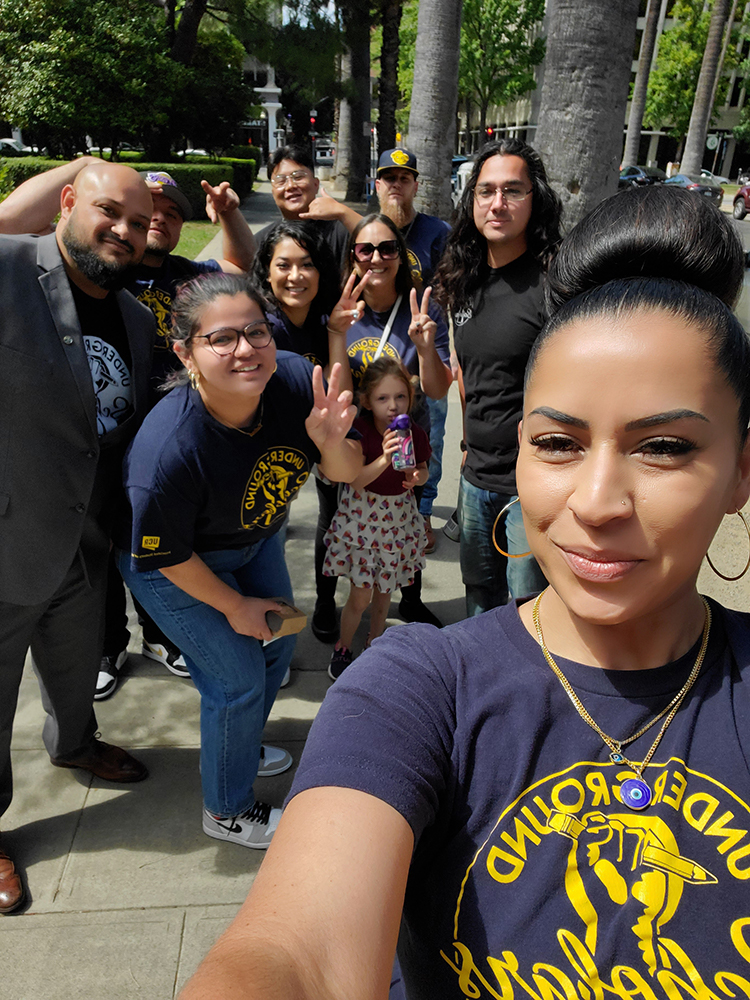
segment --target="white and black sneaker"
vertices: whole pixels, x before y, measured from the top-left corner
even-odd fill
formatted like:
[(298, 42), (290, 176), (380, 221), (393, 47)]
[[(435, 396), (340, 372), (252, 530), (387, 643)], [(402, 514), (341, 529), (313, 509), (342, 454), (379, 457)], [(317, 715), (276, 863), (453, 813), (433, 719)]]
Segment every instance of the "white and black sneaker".
[(261, 745), (259, 766), (257, 773), (257, 777), (266, 777), (275, 776), (285, 772), (293, 765), (293, 757), (287, 750), (269, 745)]
[(118, 654), (111, 656), (103, 656), (100, 663), (100, 669), (98, 674), (94, 696), (94, 700), (103, 700), (113, 696), (119, 681), (120, 670), (128, 658), (128, 652), (126, 648)]
[(149, 643), (144, 639), (142, 647), (142, 655), (162, 663), (175, 675), (181, 677), (191, 677), (185, 661), (179, 649), (172, 644), (165, 641), (161, 643)]
[(268, 848), (281, 816), (281, 809), (272, 807), (268, 804), (256, 801), (252, 808), (244, 814), (227, 818), (216, 817), (204, 808), (203, 813), (203, 830), (209, 836), (215, 839), (238, 844), (250, 848), (264, 850)]

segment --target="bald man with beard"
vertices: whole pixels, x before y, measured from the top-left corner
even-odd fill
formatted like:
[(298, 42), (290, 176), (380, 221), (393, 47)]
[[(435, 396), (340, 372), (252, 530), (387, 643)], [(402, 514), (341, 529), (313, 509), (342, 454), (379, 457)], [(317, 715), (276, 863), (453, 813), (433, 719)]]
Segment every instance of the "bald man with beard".
[[(151, 312), (122, 287), (145, 251), (152, 208), (150, 190), (134, 170), (121, 164), (100, 163), (87, 166), (61, 193), (61, 220), (55, 233), (45, 236), (0, 236), (0, 584), (0, 817), (13, 797), (9, 741), (26, 654), (30, 648), (47, 716), (43, 731), (44, 744), (55, 767), (79, 768), (110, 781), (133, 782), (147, 777), (146, 767), (124, 750), (99, 741), (92, 701), (99, 664), (110, 525), (121, 489), (121, 464), (124, 450), (145, 413), (155, 324)], [(24, 886), (10, 859), (0, 849), (0, 914), (18, 909), (24, 902)]]

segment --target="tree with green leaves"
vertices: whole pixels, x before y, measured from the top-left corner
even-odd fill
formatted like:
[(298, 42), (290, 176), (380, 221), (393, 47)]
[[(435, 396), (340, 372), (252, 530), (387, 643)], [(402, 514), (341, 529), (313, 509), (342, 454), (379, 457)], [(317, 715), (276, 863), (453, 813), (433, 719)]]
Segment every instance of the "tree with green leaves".
[(459, 91), (462, 96), (468, 96), (479, 107), (481, 132), (485, 131), (488, 110), (491, 105), (502, 105), (519, 97), (535, 87), (534, 69), (545, 58), (546, 40), (539, 35), (539, 27), (545, 14), (545, 0), (464, 0), (460, 50)]
[[(682, 145), (688, 131), (711, 20), (711, 7), (702, 0), (676, 0), (671, 12), (674, 25), (660, 36), (655, 63), (649, 78), (648, 93), (643, 121), (645, 127), (666, 129), (671, 137), (681, 140), (676, 157), (682, 159)], [(711, 111), (724, 100), (727, 79), (719, 74), (718, 83), (711, 106)], [(736, 64), (737, 58), (734, 46), (729, 44), (723, 64), (724, 69)]]
[(124, 140), (145, 142), (152, 156), (167, 158), (172, 143), (185, 135), (214, 149), (230, 143), (253, 95), (242, 83), (243, 48), (218, 24), (199, 26), (206, 2), (187, 0), (172, 28), (151, 0), (88, 0), (0, 0), (0, 115), (28, 131), (36, 141), (67, 157), (85, 146), (85, 135), (115, 151)]

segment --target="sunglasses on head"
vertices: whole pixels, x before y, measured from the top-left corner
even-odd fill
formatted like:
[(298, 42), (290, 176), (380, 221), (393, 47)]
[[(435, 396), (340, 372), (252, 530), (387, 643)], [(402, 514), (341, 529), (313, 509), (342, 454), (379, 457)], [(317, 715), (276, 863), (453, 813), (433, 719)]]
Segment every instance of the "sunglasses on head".
[(363, 262), (370, 261), (376, 250), (382, 260), (391, 260), (399, 257), (399, 245), (396, 239), (384, 240), (376, 246), (369, 242), (361, 243), (356, 243), (353, 248), (353, 253), (356, 260)]

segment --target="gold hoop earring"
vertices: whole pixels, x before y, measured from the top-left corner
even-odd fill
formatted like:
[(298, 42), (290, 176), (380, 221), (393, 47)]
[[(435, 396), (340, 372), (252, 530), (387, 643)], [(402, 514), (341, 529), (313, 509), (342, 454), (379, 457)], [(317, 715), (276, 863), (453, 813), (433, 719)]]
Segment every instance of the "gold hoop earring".
[(273, 370), (272, 374), (276, 373), (278, 367), (277, 363), (276, 363)]
[(200, 372), (190, 369), (188, 373), (188, 377), (191, 387), (195, 390), (199, 390), (200, 380)]
[[(750, 555), (749, 553), (747, 562), (743, 570), (737, 576), (728, 576), (718, 571), (711, 560), (710, 556), (707, 551), (706, 559), (710, 567), (716, 575), (725, 580), (731, 582), (741, 579), (747, 572), (750, 567)], [(745, 517), (739, 509), (735, 513), (740, 517), (747, 533), (749, 542), (750, 542), (750, 527)]]
[(494, 546), (499, 553), (509, 559), (515, 559), (524, 558), (531, 555), (531, 551), (519, 554), (511, 554), (501, 549), (496, 540), (496, 530), (498, 522), (506, 513), (513, 504), (518, 503), (520, 498), (516, 497), (503, 507), (503, 508), (498, 514), (493, 525), (492, 532), (492, 541)]

